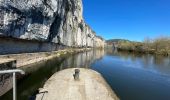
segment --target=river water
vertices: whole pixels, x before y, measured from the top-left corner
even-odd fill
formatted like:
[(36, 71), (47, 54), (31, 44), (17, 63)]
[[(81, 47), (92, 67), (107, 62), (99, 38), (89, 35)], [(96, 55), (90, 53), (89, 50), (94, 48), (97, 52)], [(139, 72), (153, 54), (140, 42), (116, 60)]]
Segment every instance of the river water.
[[(110, 49), (111, 50), (94, 50), (65, 57), (53, 59), (46, 62), (44, 62), (24, 68), (24, 69), (27, 73), (27, 75), (23, 78), (18, 81), (18, 87), (17, 85), (18, 93), (18, 100), (28, 100), (32, 95), (36, 94), (38, 88), (41, 88), (46, 80), (53, 74), (58, 71), (68, 68), (78, 67), (89, 68), (90, 68), (97, 71), (102, 74), (102, 75), (121, 100), (170, 100), (170, 57), (157, 56), (153, 55), (145, 54), (138, 54), (126, 52), (118, 52), (114, 50)], [(12, 91), (7, 92), (4, 96), (0, 97), (0, 100), (12, 100)]]

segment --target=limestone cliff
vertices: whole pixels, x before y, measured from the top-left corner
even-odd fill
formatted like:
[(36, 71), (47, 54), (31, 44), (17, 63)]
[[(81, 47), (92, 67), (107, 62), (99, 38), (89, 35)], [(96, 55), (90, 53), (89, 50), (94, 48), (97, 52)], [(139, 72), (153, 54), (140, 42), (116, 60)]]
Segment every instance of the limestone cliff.
[(82, 14), (83, 11), (82, 6), (82, 0), (0, 0), (0, 36), (14, 37), (14, 38), (30, 40), (36, 40), (46, 42), (50, 42), (73, 47), (104, 47), (104, 40), (96, 35), (94, 31), (85, 23)]

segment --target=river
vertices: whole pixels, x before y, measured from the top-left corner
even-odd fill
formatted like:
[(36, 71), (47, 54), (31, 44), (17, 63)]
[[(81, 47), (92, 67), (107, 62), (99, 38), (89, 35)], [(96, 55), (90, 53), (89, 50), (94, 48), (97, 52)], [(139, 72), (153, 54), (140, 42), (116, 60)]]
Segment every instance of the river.
[[(102, 75), (121, 100), (170, 100), (170, 57), (166, 57), (146, 54), (140, 54), (125, 52), (119, 52), (111, 49), (109, 50), (94, 50), (65, 57), (63, 57), (59, 59), (54, 59), (47, 61), (49, 62), (43, 62), (23, 69), (27, 72), (26, 76), (18, 81), (17, 89), (18, 95), (17, 94), (18, 100), (28, 100), (32, 95), (36, 94), (38, 88), (41, 88), (46, 80), (53, 74), (58, 71), (68, 68), (79, 67), (90, 68), (97, 71), (102, 74)], [(4, 96), (0, 97), (0, 100), (12, 100), (12, 91), (7, 92)]]

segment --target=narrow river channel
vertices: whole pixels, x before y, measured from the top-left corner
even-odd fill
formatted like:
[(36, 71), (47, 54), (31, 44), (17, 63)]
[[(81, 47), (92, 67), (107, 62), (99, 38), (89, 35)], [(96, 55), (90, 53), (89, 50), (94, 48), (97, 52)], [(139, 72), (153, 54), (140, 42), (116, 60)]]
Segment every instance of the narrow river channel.
[[(23, 78), (18, 81), (17, 92), (18, 90), (18, 100), (28, 100), (30, 97), (36, 93), (37, 89), (42, 87), (45, 81), (53, 74), (58, 71), (71, 67), (79, 67), (90, 68), (97, 71), (103, 75), (103, 76), (121, 100), (170, 100), (170, 57), (157, 56), (153, 55), (143, 54), (137, 54), (125, 52), (118, 52), (114, 50), (93, 50), (87, 52), (81, 53), (60, 58), (61, 59), (54, 59), (47, 61), (49, 62), (44, 62), (24, 68), (24, 69), (27, 73), (27, 75)], [(4, 96), (0, 97), (0, 100), (12, 100), (12, 91), (7, 92)]]

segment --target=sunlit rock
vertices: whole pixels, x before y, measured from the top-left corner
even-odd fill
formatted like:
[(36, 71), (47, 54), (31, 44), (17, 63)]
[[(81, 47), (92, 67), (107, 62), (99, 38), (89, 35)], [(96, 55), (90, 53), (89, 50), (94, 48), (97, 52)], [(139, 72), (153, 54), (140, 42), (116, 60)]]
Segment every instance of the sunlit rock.
[(103, 47), (104, 41), (104, 40), (96, 36), (95, 32), (85, 23), (82, 15), (83, 11), (82, 6), (82, 0), (0, 0), (0, 35), (2, 36), (13, 37), (21, 39), (34, 40), (51, 42), (74, 47)]

